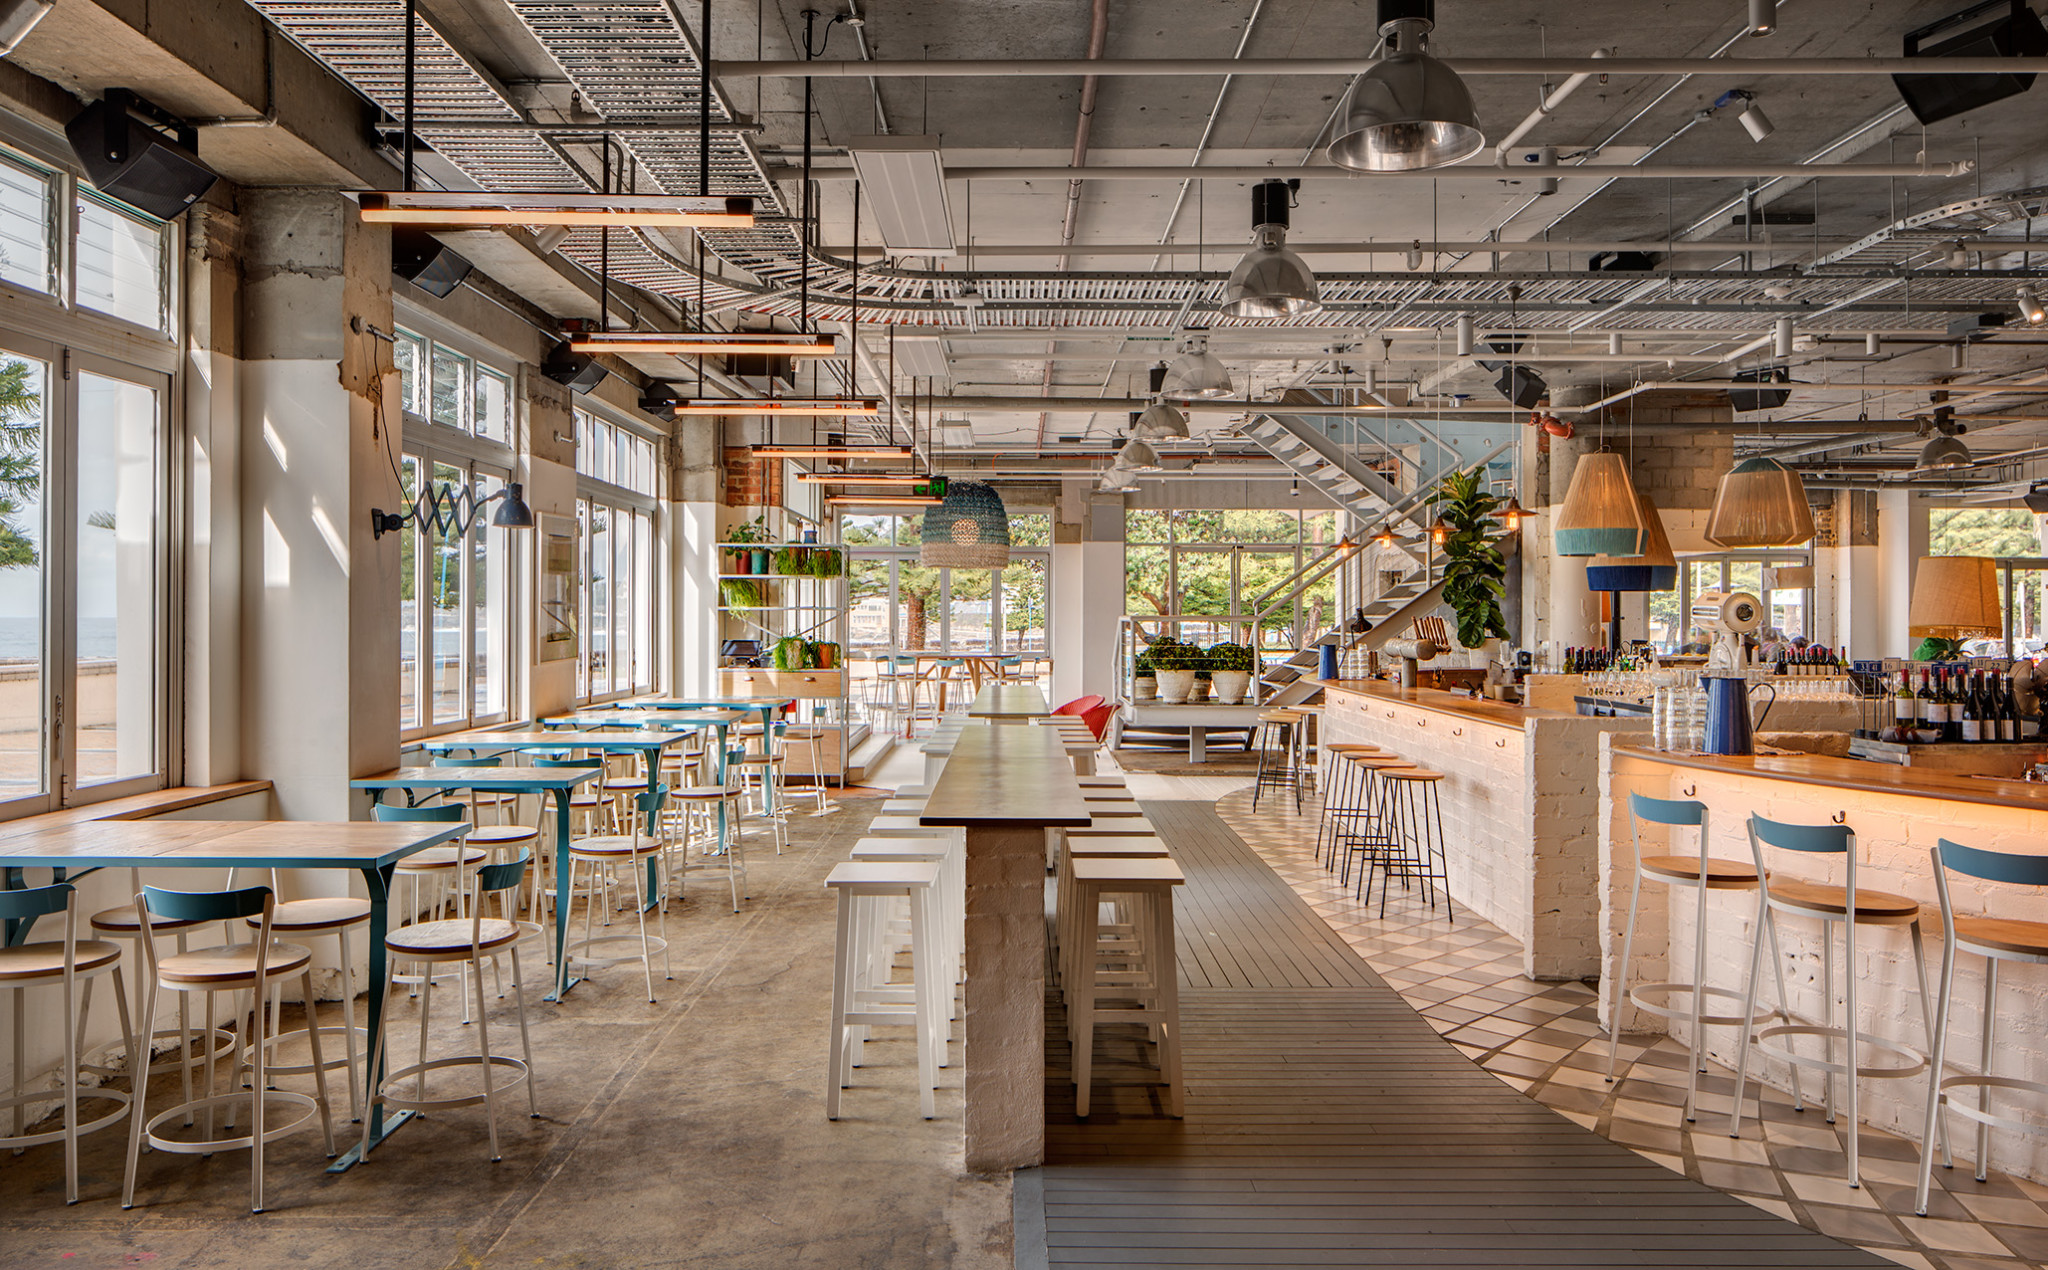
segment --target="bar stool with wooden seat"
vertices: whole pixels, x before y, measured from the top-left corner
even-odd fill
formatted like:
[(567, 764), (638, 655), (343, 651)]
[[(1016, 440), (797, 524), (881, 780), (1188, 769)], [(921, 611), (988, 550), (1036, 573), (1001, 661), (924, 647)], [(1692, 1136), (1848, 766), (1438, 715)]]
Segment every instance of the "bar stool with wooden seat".
[(1268, 789), (1293, 791), (1299, 812), (1302, 796), (1298, 769), (1294, 761), (1295, 732), (1303, 716), (1292, 709), (1272, 709), (1258, 713), (1258, 759), (1254, 783), (1252, 811), (1256, 812), (1260, 795)]
[[(465, 835), (448, 845), (430, 847), (402, 858), (396, 865), (394, 879), (410, 879), (412, 883), (412, 901), (404, 911), (408, 918), (420, 913), (419, 888), (423, 882), (433, 882), (437, 886), (434, 907), (435, 916), (439, 917), (450, 894), (459, 895), (467, 880), (467, 872), (490, 859), (488, 851), (468, 845)], [(467, 807), (459, 803), (446, 803), (407, 807), (381, 802), (373, 806), (373, 819), (382, 822), (413, 822), (460, 823), (466, 819)]]
[(1391, 880), (1400, 875), (1406, 891), (1411, 883), (1420, 883), (1425, 902), (1434, 911), (1438, 892), (1442, 892), (1447, 920), (1456, 920), (1448, 883), (1446, 848), (1438, 789), (1443, 773), (1411, 766), (1381, 768), (1377, 773), (1386, 790), (1385, 813), (1392, 846), (1369, 856), (1364, 891), (1369, 901), (1371, 868), (1377, 863), (1381, 869), (1381, 914), (1383, 918)]
[[(361, 1051), (368, 1048), (368, 1030), (355, 1025), (353, 1014), (355, 998), (349, 932), (368, 925), (372, 911), (370, 901), (352, 896), (333, 896), (276, 902), (270, 926), (273, 933), (299, 941), (332, 935), (338, 942), (342, 1016), (341, 1024), (318, 1026), (315, 1004), (309, 997), (304, 1003), (307, 1027), (279, 1032), (277, 1014), (283, 984), (273, 985), (270, 1007), (272, 1011), (271, 1034), (265, 1043), (272, 1046), (300, 1037), (315, 1027), (324, 1036), (340, 1035), (343, 1052), (326, 1061), (326, 1069), (345, 1068), (352, 1117), (361, 1118), (363, 1107), (357, 1074)], [(278, 1063), (273, 1053), (265, 1067), (271, 1075), (310, 1074), (311, 1065)], [(252, 915), (244, 920), (252, 931), (262, 923), (261, 915)], [(253, 1057), (245, 1046), (241, 1061), (245, 1067), (251, 1065)], [(278, 870), (270, 871), (273, 890), (279, 883)]]
[[(213, 1029), (215, 995), (222, 992), (248, 992), (254, 1019), (245, 1035), (253, 1034), (251, 1087), (247, 1093), (213, 1094), (212, 1061), (205, 1063), (206, 1095), (149, 1117), (146, 1112), (146, 1086), (134, 1089), (122, 1207), (132, 1209), (142, 1146), (146, 1143), (157, 1152), (209, 1155), (234, 1148), (251, 1150), (251, 1211), (264, 1211), (264, 1152), (267, 1144), (302, 1128), (317, 1114), (321, 1122), (328, 1157), (335, 1151), (319, 1028), (309, 1031), (316, 1096), (269, 1088), (268, 1029), (263, 1003), (272, 984), (297, 978), (306, 1002), (314, 1001), (309, 948), (273, 940), (271, 926), (276, 899), (268, 886), (209, 893), (184, 893), (145, 886), (135, 898), (139, 919), (146, 929), (159, 916), (173, 922), (237, 922), (254, 914), (262, 917), (250, 943), (225, 945), (157, 958), (153, 938), (141, 941), (149, 975), (140, 1018), (153, 1019), (159, 990), (203, 994), (207, 1032)], [(251, 1104), (251, 1125), (248, 1134), (214, 1139), (213, 1108), (229, 1107), (229, 1132), (233, 1131), (233, 1109), (245, 1096)], [(159, 1137), (157, 1127), (184, 1114), (188, 1108), (205, 1111), (205, 1140)], [(303, 1108), (305, 1113), (282, 1125), (271, 1125), (267, 1111), (272, 1101)], [(240, 1091), (240, 1058), (232, 1085)]]
[[(1135, 1023), (1145, 1026), (1155, 1046), (1169, 1115), (1179, 1119), (1184, 1111), (1172, 894), (1186, 877), (1170, 858), (1078, 858), (1071, 861), (1072, 883), (1070, 894), (1076, 919), (1070, 926), (1065, 989), (1068, 995), (1076, 1117), (1090, 1114), (1095, 1027), (1105, 1023)], [(1100, 942), (1102, 901), (1112, 897), (1132, 907), (1128, 913), (1112, 912), (1112, 922), (1124, 927), (1105, 948)]]
[(1413, 770), (1416, 764), (1389, 754), (1355, 752), (1342, 755), (1340, 760), (1353, 775), (1352, 790), (1356, 805), (1339, 807), (1348, 828), (1333, 834), (1331, 853), (1333, 865), (1340, 852), (1343, 858), (1339, 872), (1339, 886), (1348, 886), (1353, 857), (1359, 856), (1361, 879), (1356, 892), (1359, 903), (1363, 904), (1371, 865), (1378, 854), (1400, 849), (1392, 816), (1391, 791), (1380, 775), (1388, 770)]
[[(14, 1084), (10, 1096), (0, 1099), (0, 1107), (12, 1108), (12, 1133), (0, 1136), (0, 1146), (18, 1152), (35, 1145), (62, 1141), (67, 1203), (78, 1203), (78, 1138), (112, 1125), (130, 1112), (130, 1094), (104, 1087), (80, 1092), (80, 1076), (89, 1073), (104, 1080), (117, 1074), (109, 1067), (82, 1063), (77, 1049), (90, 1016), (91, 987), (98, 975), (111, 974), (129, 1072), (137, 1071), (139, 1058), (123, 984), (117, 970), (122, 947), (111, 940), (78, 940), (75, 887), (62, 882), (43, 887), (0, 891), (0, 920), (30, 923), (45, 915), (64, 914), (62, 939), (0, 947), (0, 985), (12, 998)], [(54, 1130), (29, 1133), (27, 1107), (51, 1099), (50, 1090), (26, 1091), (26, 997), (30, 988), (55, 986), (64, 994), (61, 1018), (64, 1057), (57, 1077), (61, 1085), (62, 1126)], [(83, 1122), (79, 1118), (80, 1101), (112, 1102), (112, 1110)]]
[[(1331, 756), (1326, 766), (1326, 776), (1319, 819), (1316, 852), (1319, 863), (1325, 862), (1325, 842), (1333, 839), (1332, 830), (1345, 815), (1356, 815), (1357, 797), (1365, 773), (1345, 761), (1343, 757), (1353, 754), (1377, 754), (1381, 748), (1372, 744), (1339, 742), (1324, 746)], [(1329, 853), (1327, 867), (1334, 867), (1335, 853), (1333, 848)]]
[[(480, 867), (472, 876), (466, 916), (403, 927), (388, 934), (385, 943), (394, 971), (400, 962), (453, 966), (473, 977), (478, 1001), (483, 1000), (482, 963), (509, 954), (522, 1047), (520, 1059), (491, 1052), (487, 1009), (478, 1008), (476, 1021), (477, 1054), (427, 1059), (431, 992), (421, 997), (418, 1062), (391, 1071), (370, 1095), (373, 1103), (400, 1110), (425, 1111), (484, 1105), (492, 1161), (501, 1159), (495, 1117), (496, 1100), (518, 1084), (527, 1086), (530, 1116), (539, 1117), (517, 944), (529, 928), (512, 918), (531, 855), (523, 851), (515, 860)], [(439, 1097), (428, 1096), (427, 1073), (466, 1066), (478, 1070), (477, 1092)], [(371, 1072), (378, 1071), (388, 1046), (389, 1020), (380, 1023), (372, 1051)], [(359, 1159), (367, 1162), (371, 1149), (371, 1116), (365, 1115)], [(500, 904), (500, 917), (486, 917), (487, 900), (496, 897)], [(409, 1079), (414, 1083), (410, 1097), (397, 1091), (401, 1083)], [(423, 983), (439, 977), (422, 971)], [(495, 1078), (500, 1071), (512, 1073), (504, 1080)]]
[[(735, 784), (702, 784), (669, 791), (671, 801), (682, 808), (684, 829), (674, 842), (681, 855), (681, 864), (672, 872), (686, 880), (688, 872), (721, 869), (729, 885), (733, 913), (738, 913), (747, 882), (744, 850), (737, 825), (742, 788)], [(693, 847), (698, 851), (693, 861), (689, 854)]]
[[(1975, 1179), (1987, 1180), (1991, 1128), (1996, 1127), (2038, 1137), (2048, 1133), (2039, 1120), (1993, 1113), (1992, 1094), (2026, 1094), (2048, 1099), (2048, 1082), (1995, 1074), (1997, 1003), (2001, 963), (2048, 965), (2048, 922), (1957, 914), (1948, 874), (1952, 873), (1985, 882), (2032, 888), (2048, 887), (2048, 857), (2035, 854), (1998, 853), (1941, 839), (1930, 852), (1943, 925), (1943, 953), (1930, 1078), (1916, 1198), (1916, 1213), (1927, 1214), (1932, 1162), (1929, 1146), (1936, 1138), (1940, 1111), (1943, 1107), (1976, 1123)], [(1985, 987), (1979, 1019), (1982, 1031), (1977, 1072), (1946, 1076), (1947, 1041), (1953, 1013), (1955, 969), (1960, 952), (1985, 958)], [(1954, 1096), (1965, 1089), (1977, 1092), (1974, 1107)]]
[[(1857, 1020), (1859, 969), (1857, 931), (1862, 926), (1906, 926), (1919, 990), (1923, 1030), (1930, 1054), (1934, 1047), (1934, 1026), (1926, 980), (1917, 900), (1858, 886), (1856, 835), (1847, 824), (1801, 825), (1777, 822), (1752, 814), (1747, 821), (1759, 890), (1757, 927), (1769, 933), (1775, 958), (1779, 915), (1811, 919), (1821, 924), (1824, 1018), (1813, 1024), (1797, 1021), (1781, 988), (1776, 1013), (1787, 1021), (1760, 1028), (1743, 1027), (1736, 1061), (1737, 1083), (1729, 1136), (1740, 1136), (1749, 1050), (1753, 1047), (1794, 1067), (1817, 1067), (1823, 1071), (1823, 1103), (1829, 1124), (1835, 1122), (1835, 1078), (1846, 1077), (1846, 1113), (1849, 1126), (1846, 1161), (1848, 1186), (1859, 1187), (1859, 1088), (1862, 1078), (1907, 1079), (1928, 1068), (1928, 1058), (1910, 1048), (1863, 1032)], [(1791, 879), (1768, 872), (1764, 852), (1766, 846), (1813, 855), (1841, 855), (1845, 861), (1845, 886)], [(1843, 927), (1846, 1010), (1842, 1024), (1835, 1024), (1834, 926)], [(1764, 936), (1754, 930), (1743, 1012), (1754, 1016)], [(1797, 1037), (1822, 1037), (1825, 1049), (1820, 1057), (1798, 1053), (1790, 1042)], [(1859, 1046), (1890, 1056), (1893, 1063), (1865, 1064), (1858, 1056)], [(1844, 1042), (1844, 1059), (1835, 1061), (1836, 1040)]]
[[(637, 961), (642, 962), (650, 1004), (656, 1000), (652, 969), (653, 955), (659, 951), (664, 961), (664, 979), (672, 979), (665, 925), (668, 898), (667, 857), (670, 845), (665, 836), (662, 812), (670, 791), (659, 784), (634, 796), (628, 834), (576, 838), (568, 848), (569, 869), (566, 895), (575, 896), (579, 865), (587, 869), (584, 936), (568, 946), (567, 954), (573, 963), (581, 963), (584, 971)], [(626, 893), (637, 920), (637, 951), (606, 952), (607, 946), (634, 940), (635, 935), (594, 934), (594, 916), (601, 906), (605, 911), (605, 926), (611, 925), (612, 895), (615, 884)], [(649, 936), (645, 914), (649, 906), (657, 907), (657, 935)], [(650, 895), (642, 895), (640, 878), (651, 868), (655, 875)]]
[[(208, 1061), (231, 1057), (240, 1043), (234, 1033), (224, 1028), (215, 1028), (208, 1039), (209, 1054), (202, 1054), (194, 1047), (188, 994), (179, 994), (177, 1010), (178, 1025), (141, 1035), (143, 1020), (130, 1018), (127, 1025), (137, 1033), (137, 1043), (150, 1058), (149, 1077), (176, 1072), (181, 1078), (181, 1096), (189, 1103), (193, 1098), (192, 1072)], [(133, 975), (142, 975), (146, 962), (139, 945), (142, 938), (172, 936), (176, 953), (186, 953), (188, 933), (203, 923), (160, 920), (146, 928), (132, 903), (92, 914), (89, 927), (95, 939), (131, 942)], [(156, 1041), (176, 1038), (179, 1046), (170, 1056), (160, 1059), (153, 1058)], [(129, 868), (129, 894), (141, 889), (140, 868)], [(132, 1001), (139, 1005), (145, 991), (138, 977)]]
[[(516, 810), (518, 796), (508, 791), (481, 795), (473, 788), (461, 792), (470, 813), (471, 830), (465, 837), (466, 844), (500, 856), (536, 846), (540, 835), (537, 827), (506, 822), (486, 824), (481, 813), (486, 806), (502, 814), (508, 806)], [(444, 755), (433, 758), (432, 764), (437, 767), (472, 767), (491, 768), (503, 766), (502, 757), (466, 758)]]
[[(1753, 890), (1758, 886), (1759, 872), (1751, 863), (1710, 857), (1707, 807), (1699, 801), (1662, 799), (1632, 792), (1629, 796), (1631, 835), (1637, 861), (1619, 972), (1614, 975), (1608, 1067), (1604, 1078), (1612, 1084), (1619, 1049), (1624, 1000), (1647, 1013), (1669, 1020), (1690, 1021), (1690, 1062), (1684, 1119), (1694, 1121), (1698, 1077), (1705, 1053), (1704, 1026), (1748, 1027), (1771, 1019), (1775, 1013), (1708, 1014), (1704, 1005), (1709, 998), (1741, 1006), (1744, 998), (1733, 990), (1706, 985), (1707, 904), (1708, 892)], [(1692, 980), (1640, 984), (1632, 987), (1627, 984), (1644, 880), (1697, 889)], [(1698, 829), (1697, 854), (1644, 852), (1641, 827), (1644, 822), (1675, 828)], [(1775, 926), (1768, 927), (1773, 959), (1779, 978), (1780, 1000), (1784, 1000), (1781, 957), (1778, 953)], [(1671, 1002), (1681, 995), (1691, 1003), (1683, 1008)]]
[[(940, 1045), (937, 1066), (949, 1066), (947, 1045), (952, 1036), (951, 1021), (957, 1017), (958, 1003), (954, 989), (964, 981), (964, 943), (965, 859), (963, 839), (863, 837), (849, 853), (849, 860), (860, 862), (926, 861), (940, 865), (933, 930), (935, 947), (932, 963), (937, 967), (935, 983), (939, 996)], [(882, 970), (879, 985), (888, 985), (888, 973), (895, 952), (909, 950), (912, 935), (907, 904), (889, 921), (887, 959), (869, 961), (870, 967)], [(899, 987), (895, 989), (903, 1001), (909, 999)]]
[[(910, 1026), (914, 1034), (920, 1114), (926, 1120), (935, 1118), (936, 1065), (941, 1032), (937, 1002), (938, 967), (935, 961), (936, 896), (941, 866), (929, 861), (847, 862), (835, 865), (824, 882), (837, 901), (833, 999), (828, 1063), (827, 1116), (831, 1121), (840, 1118), (843, 1090), (851, 1086), (856, 1053), (867, 1029), (878, 1026)], [(911, 1000), (905, 1008), (898, 984), (880, 985), (860, 973), (861, 967), (873, 964), (880, 954), (874, 946), (887, 929), (886, 901), (907, 900), (910, 908)]]
[[(827, 771), (823, 757), (824, 743), (834, 735), (833, 730), (825, 725), (826, 711), (824, 707), (813, 707), (811, 724), (805, 725), (783, 725), (776, 740), (776, 752), (785, 759), (781, 793), (784, 799), (800, 796), (812, 799), (819, 815), (829, 810)], [(802, 746), (809, 765), (803, 774), (809, 776), (810, 784), (793, 793), (788, 783), (789, 765), (787, 761), (792, 749)]]

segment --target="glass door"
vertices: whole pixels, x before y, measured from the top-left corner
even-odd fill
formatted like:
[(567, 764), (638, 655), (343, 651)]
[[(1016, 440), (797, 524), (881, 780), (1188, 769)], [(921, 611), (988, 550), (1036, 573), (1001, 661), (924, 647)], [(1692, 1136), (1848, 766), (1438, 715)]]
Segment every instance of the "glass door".
[(46, 621), (50, 535), (46, 498), (51, 409), (52, 359), (24, 350), (0, 349), (0, 807), (21, 802), (23, 812), (43, 809), (30, 803), (47, 802), (52, 775), (47, 722), (52, 712)]

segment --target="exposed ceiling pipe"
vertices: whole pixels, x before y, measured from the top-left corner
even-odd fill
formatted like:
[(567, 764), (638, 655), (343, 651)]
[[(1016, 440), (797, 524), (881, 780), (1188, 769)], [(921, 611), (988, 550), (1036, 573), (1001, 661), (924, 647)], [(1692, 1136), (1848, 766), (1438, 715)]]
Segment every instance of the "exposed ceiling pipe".
[[(1059, 413), (1122, 413), (1141, 411), (1153, 404), (1150, 398), (1070, 397), (1052, 398), (958, 394), (928, 398), (925, 404), (940, 410), (1027, 412), (1041, 409)], [(1382, 405), (1359, 406), (1287, 405), (1270, 401), (1191, 399), (1174, 402), (1185, 413), (1233, 415), (1264, 414), (1287, 416), (1391, 416), (1434, 414), (1438, 406), (1414, 404), (1398, 407)], [(1455, 411), (1459, 415), (1475, 418), (1497, 417), (1523, 419), (1528, 413), (1524, 410), (1467, 405)]]
[[(1070, 169), (1085, 168), (1099, 79), (1093, 74), (1083, 77)], [(1061, 234), (1061, 248), (1056, 267), (1063, 271), (1069, 267), (1069, 258), (1063, 251), (1073, 243), (1077, 226), (1083, 180), (1076, 177), (1069, 180)], [(1088, 61), (1099, 61), (1106, 45), (1109, 0), (1092, 0)], [(1050, 396), (1054, 377), (1056, 348), (1049, 344), (1041, 374), (1040, 396)], [(1050, 415), (1041, 412), (1038, 423), (1038, 441), (1042, 443)]]
[[(1617, 252), (1711, 255), (1797, 253), (1851, 246), (1858, 239), (1799, 239), (1794, 240), (1697, 242), (1645, 240), (1417, 240), (1298, 243), (1290, 239), (1288, 247), (1300, 254), (1349, 255), (1403, 255), (1417, 250), (1427, 253), (1462, 253), (1567, 255)], [(1062, 248), (1051, 244), (985, 244), (977, 241), (972, 247), (975, 258), (1044, 257), (1058, 255)], [(1088, 242), (1072, 249), (1072, 254), (1087, 256), (1157, 256), (1165, 254), (1161, 242), (1105, 244)], [(1171, 243), (1170, 254), (1215, 253), (1222, 255), (1243, 251), (1244, 243)], [(850, 258), (854, 255), (888, 257), (892, 250), (881, 244), (820, 247), (823, 256)], [(1965, 249), (2005, 249), (2018, 244), (2006, 240), (1968, 237), (1958, 240)]]
[[(1591, 72), (1580, 72), (1573, 74), (1549, 94), (1540, 96), (1537, 107), (1496, 144), (1494, 158), (1497, 167), (1506, 167), (1508, 152), (1538, 126), (1583, 84), (1593, 77)], [(1592, 56), (1597, 59), (1607, 59), (1607, 51), (1596, 49)]]
[[(1557, 170), (1561, 176), (1651, 180), (1816, 178), (1875, 179), (1955, 178), (1974, 172), (1974, 160), (1927, 161), (1914, 163), (1677, 165), (1583, 164)], [(1469, 164), (1405, 171), (1360, 171), (1324, 164), (1293, 167), (1238, 165), (1193, 168), (1159, 164), (1090, 167), (1087, 180), (1184, 180), (1190, 173), (1208, 179), (1247, 181), (1280, 179), (1337, 180), (1352, 182), (1461, 180), (1500, 181), (1501, 172), (1490, 164)], [(1072, 168), (1046, 165), (946, 167), (947, 180), (1055, 181), (1072, 179)], [(857, 179), (853, 167), (812, 165), (811, 179), (846, 181)], [(801, 170), (792, 166), (768, 169), (771, 180), (796, 179)]]
[[(824, 78), (874, 76), (900, 78), (997, 78), (1105, 75), (1122, 77), (1259, 75), (1356, 77), (1374, 69), (1384, 58), (1290, 59), (1151, 58), (1086, 61), (1071, 59), (987, 59), (839, 61), (714, 61), (713, 74), (726, 78)], [(1578, 74), (1640, 76), (1728, 74), (1729, 60), (1705, 58), (1540, 58), (1450, 58), (1438, 60), (1461, 76), (1557, 76)], [(1928, 73), (1924, 58), (1744, 58), (1738, 63), (1742, 76), (1883, 76)], [(2002, 75), (2048, 72), (2048, 57), (1945, 57), (1939, 66), (1943, 74)]]

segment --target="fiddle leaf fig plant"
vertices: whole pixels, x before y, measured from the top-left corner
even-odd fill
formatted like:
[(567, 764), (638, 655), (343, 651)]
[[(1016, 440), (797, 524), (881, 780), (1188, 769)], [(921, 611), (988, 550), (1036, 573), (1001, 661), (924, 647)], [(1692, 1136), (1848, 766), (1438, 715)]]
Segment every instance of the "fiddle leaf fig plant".
[(1506, 595), (1506, 565), (1496, 524), (1491, 518), (1502, 502), (1485, 491), (1480, 468), (1445, 475), (1433, 497), (1437, 514), (1449, 532), (1441, 549), (1444, 555), (1443, 599), (1457, 617), (1457, 640), (1467, 648), (1480, 648), (1489, 637), (1506, 639), (1510, 636), (1499, 601)]

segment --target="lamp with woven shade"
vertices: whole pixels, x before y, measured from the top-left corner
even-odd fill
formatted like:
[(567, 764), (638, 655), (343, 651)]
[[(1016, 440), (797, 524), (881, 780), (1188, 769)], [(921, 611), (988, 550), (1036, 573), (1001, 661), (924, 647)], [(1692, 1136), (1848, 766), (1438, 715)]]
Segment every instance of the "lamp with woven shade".
[(1603, 559), (1587, 565), (1588, 588), (1598, 592), (1652, 592), (1670, 590), (1677, 584), (1677, 563), (1657, 510), (1647, 495), (1638, 494), (1638, 505), (1645, 528), (1642, 545), (1638, 555)]
[(1011, 534), (1006, 508), (994, 488), (985, 482), (952, 481), (941, 504), (924, 512), (919, 561), (926, 566), (960, 568), (1005, 568), (1010, 562)]
[(1645, 527), (1637, 496), (1621, 455), (1607, 450), (1583, 455), (1575, 467), (1565, 500), (1559, 511), (1553, 533), (1553, 549), (1559, 556), (1632, 556), (1641, 551)]
[(1800, 475), (1775, 460), (1758, 457), (1739, 462), (1722, 478), (1704, 535), (1710, 542), (1726, 548), (1791, 547), (1810, 541), (1815, 536), (1815, 525)]
[(1967, 556), (1922, 556), (1913, 579), (1909, 608), (1909, 631), (1912, 636), (1952, 639), (1971, 637), (2001, 637), (2004, 633), (1998, 566), (1992, 558)]

